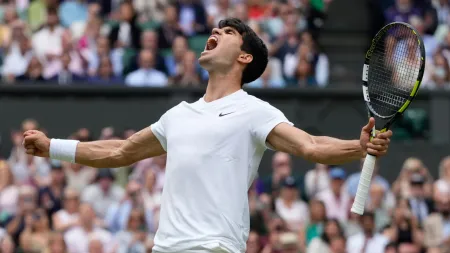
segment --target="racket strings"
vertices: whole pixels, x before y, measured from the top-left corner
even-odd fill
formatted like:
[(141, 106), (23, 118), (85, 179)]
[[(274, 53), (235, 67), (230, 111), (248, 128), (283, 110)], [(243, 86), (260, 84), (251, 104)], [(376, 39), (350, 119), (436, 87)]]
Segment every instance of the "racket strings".
[(374, 112), (382, 116), (390, 116), (396, 113), (399, 108), (403, 106), (409, 97), (417, 79), (421, 67), (420, 50), (420, 46), (417, 37), (409, 28), (400, 25), (391, 27), (378, 41), (374, 49), (369, 63), (370, 67), (368, 81), (370, 104)]

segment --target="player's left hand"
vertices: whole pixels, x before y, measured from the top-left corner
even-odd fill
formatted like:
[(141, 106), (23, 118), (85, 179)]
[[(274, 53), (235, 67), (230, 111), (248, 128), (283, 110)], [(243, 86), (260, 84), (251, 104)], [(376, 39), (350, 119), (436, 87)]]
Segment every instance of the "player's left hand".
[(360, 141), (361, 146), (367, 153), (378, 157), (386, 154), (389, 146), (390, 140), (393, 134), (391, 130), (389, 130), (383, 133), (377, 133), (370, 143), (370, 138), (372, 130), (375, 125), (375, 119), (370, 117), (368, 124), (363, 127), (361, 132)]

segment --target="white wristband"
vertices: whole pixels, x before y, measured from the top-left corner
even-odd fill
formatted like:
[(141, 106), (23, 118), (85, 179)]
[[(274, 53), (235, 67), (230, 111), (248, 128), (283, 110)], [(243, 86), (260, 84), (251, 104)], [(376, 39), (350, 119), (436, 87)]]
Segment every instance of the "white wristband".
[(68, 162), (73, 163), (75, 163), (76, 149), (79, 142), (78, 140), (69, 140), (55, 139), (51, 139), (50, 146), (49, 154), (51, 159), (59, 160)]

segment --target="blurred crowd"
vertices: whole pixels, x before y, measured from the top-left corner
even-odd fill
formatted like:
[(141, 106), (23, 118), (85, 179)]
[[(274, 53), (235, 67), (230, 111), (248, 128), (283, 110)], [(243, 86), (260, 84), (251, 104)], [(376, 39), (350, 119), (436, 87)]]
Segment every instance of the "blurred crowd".
[(426, 64), (424, 76), (422, 82), (422, 87), (430, 89), (450, 89), (450, 28), (450, 1), (446, 0), (368, 0), (369, 4), (372, 23), (372, 36), (385, 24), (396, 21), (409, 23), (416, 29), (423, 39), (426, 52)]
[(217, 26), (219, 20), (228, 17), (236, 17), (244, 21), (258, 33), (268, 45), (271, 63), (261, 78), (248, 85), (252, 87), (323, 86), (327, 84), (329, 75), (328, 58), (322, 52), (316, 42), (325, 19), (330, 0), (282, 0), (278, 1), (254, 0), (100, 0), (21, 0), (17, 1), (3, 0), (0, 4), (0, 20), (4, 20), (0, 27), (0, 54), (3, 83), (12, 84), (47, 82), (56, 85), (109, 85), (146, 86), (201, 86), (207, 82), (208, 75), (199, 65), (197, 59), (204, 47), (211, 29)]
[[(418, 158), (413, 157), (406, 159), (397, 179), (391, 184), (375, 170), (364, 215), (360, 216), (351, 213), (350, 208), (356, 194), (360, 173), (348, 174), (344, 168), (319, 164), (304, 173), (294, 170), (290, 155), (278, 151), (272, 158), (272, 174), (257, 178), (248, 191), (251, 227), (247, 247), (247, 253), (444, 253), (450, 251), (450, 156), (442, 158), (439, 168), (439, 178), (434, 180), (425, 164)], [(20, 252), (27, 253), (142, 253), (151, 252), (154, 234), (158, 227), (161, 194), (164, 184), (166, 157), (162, 156), (144, 160), (129, 167), (120, 168), (98, 169), (26, 155), (21, 145), (23, 130), (38, 129), (45, 131), (35, 120), (25, 120), (20, 130), (12, 132), (11, 138), (14, 145), (9, 157), (0, 161), (0, 253)], [(83, 128), (67, 137), (81, 141), (123, 139), (136, 132), (130, 128), (120, 132), (112, 127), (105, 127), (96, 139), (88, 129)]]

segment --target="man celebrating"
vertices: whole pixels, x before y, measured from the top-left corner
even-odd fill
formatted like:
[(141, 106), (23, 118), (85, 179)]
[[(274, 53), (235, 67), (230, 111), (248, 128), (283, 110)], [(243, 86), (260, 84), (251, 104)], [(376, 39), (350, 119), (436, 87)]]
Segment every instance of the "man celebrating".
[(52, 158), (99, 168), (112, 168), (123, 167), (144, 159), (167, 153), (166, 180), (162, 196), (159, 227), (155, 237), (153, 252), (163, 253), (188, 252), (226, 252), (230, 253), (245, 252), (246, 243), (249, 233), (249, 211), (247, 191), (255, 177), (264, 151), (268, 148), (292, 154), (312, 162), (326, 164), (339, 164), (361, 159), (367, 153), (377, 156), (386, 154), (392, 131), (379, 134), (369, 143), (369, 136), (375, 122), (373, 118), (363, 127), (359, 140), (341, 140), (329, 137), (311, 135), (293, 126), (281, 111), (243, 91), (241, 85), (254, 81), (264, 72), (268, 62), (268, 51), (263, 42), (254, 31), (238, 19), (232, 18), (220, 21), (218, 28), (213, 29), (204, 51), (199, 58), (200, 65), (209, 72), (209, 82), (204, 96), (194, 103), (182, 102), (165, 113), (157, 122), (135, 134), (126, 140), (111, 140), (88, 142), (79, 142), (72, 140), (49, 139), (43, 133), (33, 130), (24, 133), (24, 145), (28, 154)]

